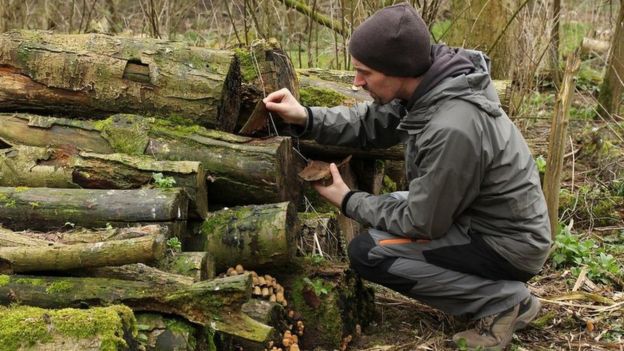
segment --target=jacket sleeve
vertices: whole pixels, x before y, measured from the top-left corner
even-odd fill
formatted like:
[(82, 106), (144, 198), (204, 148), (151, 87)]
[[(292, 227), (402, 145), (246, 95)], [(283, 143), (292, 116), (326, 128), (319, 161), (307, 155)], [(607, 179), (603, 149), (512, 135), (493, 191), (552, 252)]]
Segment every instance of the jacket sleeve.
[(326, 144), (364, 148), (383, 148), (392, 146), (401, 142), (400, 133), (396, 130), (404, 110), (398, 101), (394, 101), (384, 105), (373, 103), (363, 103), (350, 107), (340, 106), (331, 108), (321, 107), (313, 107), (308, 110), (310, 114), (305, 132), (321, 144)]
[(360, 222), (395, 235), (419, 239), (436, 239), (445, 235), (456, 218), (472, 203), (479, 193), (482, 176), (481, 137), (473, 131), (467, 131), (459, 128), (442, 128), (419, 136), (418, 149), (412, 162), (416, 163), (417, 175), (410, 181), (407, 199), (399, 199), (386, 195), (377, 196), (362, 192), (355, 192), (346, 197), (342, 205), (343, 211), (346, 215)]

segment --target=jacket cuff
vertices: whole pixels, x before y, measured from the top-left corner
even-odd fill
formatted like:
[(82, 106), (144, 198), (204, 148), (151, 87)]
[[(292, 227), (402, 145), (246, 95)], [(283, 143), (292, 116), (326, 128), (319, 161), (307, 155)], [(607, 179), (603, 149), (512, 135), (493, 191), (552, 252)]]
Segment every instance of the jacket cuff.
[(306, 110), (307, 114), (307, 119), (306, 126), (302, 127), (298, 125), (290, 125), (291, 127), (292, 132), (292, 136), (299, 138), (306, 135), (307, 134), (312, 130), (313, 124), (313, 116), (311, 108), (307, 106), (303, 106)]
[(341, 203), (341, 211), (344, 216), (354, 219), (347, 213), (347, 204), (349, 200), (354, 194), (359, 192), (363, 192), (364, 191), (355, 190), (351, 190), (345, 195)]

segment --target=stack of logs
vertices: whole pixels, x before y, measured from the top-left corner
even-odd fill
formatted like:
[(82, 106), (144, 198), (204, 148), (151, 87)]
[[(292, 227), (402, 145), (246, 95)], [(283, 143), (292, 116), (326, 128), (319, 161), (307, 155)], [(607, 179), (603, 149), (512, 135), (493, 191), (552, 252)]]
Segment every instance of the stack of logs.
[[(303, 200), (307, 186), (296, 177), (305, 163), (278, 121), (274, 121), (279, 133), (264, 131), (250, 137), (236, 134), (265, 93), (286, 86), (298, 95), (298, 81), (289, 59), (274, 43), (258, 42), (251, 47), (232, 50), (211, 50), (176, 42), (97, 35), (60, 35), (39, 31), (22, 31), (0, 34), (0, 306), (0, 335), (0, 343), (9, 349), (154, 350), (220, 350), (309, 349), (317, 345), (335, 349), (362, 324), (373, 316), (372, 293), (342, 265), (324, 265), (295, 258), (297, 247), (302, 245), (300, 216), (310, 236), (325, 236), (329, 221), (344, 229), (354, 224), (334, 214), (309, 217), (298, 213), (308, 207), (320, 208), (319, 202)], [(337, 155), (308, 142), (299, 152), (331, 158)], [(325, 242), (318, 241), (317, 254), (329, 253)], [(338, 258), (345, 252), (334, 243), (332, 255)], [(366, 173), (367, 160), (359, 166)]]

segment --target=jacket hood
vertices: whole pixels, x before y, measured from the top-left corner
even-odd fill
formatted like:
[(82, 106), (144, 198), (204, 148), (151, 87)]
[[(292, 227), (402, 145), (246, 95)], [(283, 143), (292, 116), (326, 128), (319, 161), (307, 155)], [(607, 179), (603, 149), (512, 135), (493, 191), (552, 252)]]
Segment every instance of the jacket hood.
[[(471, 103), (492, 117), (498, 117), (503, 114), (499, 98), (489, 75), (489, 58), (479, 51), (456, 49), (452, 49), (442, 45), (445, 49), (432, 50), (432, 55), (441, 54), (440, 56), (434, 56), (434, 68), (437, 62), (444, 62), (442, 66), (437, 68), (438, 72), (447, 73), (434, 85), (428, 75), (423, 76), (423, 82), (427, 91), (423, 93), (417, 88), (412, 98), (407, 104), (408, 113), (399, 126), (399, 129), (413, 129), (416, 125), (421, 126), (429, 120), (432, 112), (436, 110), (442, 102), (452, 99), (460, 99)], [(468, 72), (465, 68), (468, 61), (472, 67)], [(449, 60), (449, 55), (454, 56)]]

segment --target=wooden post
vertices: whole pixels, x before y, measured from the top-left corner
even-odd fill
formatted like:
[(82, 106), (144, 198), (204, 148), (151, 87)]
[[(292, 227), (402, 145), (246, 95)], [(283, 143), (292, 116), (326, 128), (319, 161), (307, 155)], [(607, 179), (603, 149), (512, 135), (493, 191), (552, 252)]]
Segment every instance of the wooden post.
[(551, 232), (551, 236), (554, 241), (557, 231), (558, 217), (559, 195), (561, 175), (567, 138), (567, 131), (569, 119), (569, 111), (571, 100), (575, 87), (574, 77), (578, 71), (580, 64), (578, 49), (571, 55), (567, 59), (565, 71), (561, 87), (555, 105), (549, 140), (548, 156), (544, 181), (544, 192), (550, 218)]

